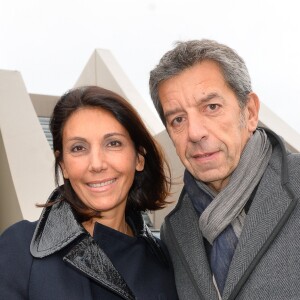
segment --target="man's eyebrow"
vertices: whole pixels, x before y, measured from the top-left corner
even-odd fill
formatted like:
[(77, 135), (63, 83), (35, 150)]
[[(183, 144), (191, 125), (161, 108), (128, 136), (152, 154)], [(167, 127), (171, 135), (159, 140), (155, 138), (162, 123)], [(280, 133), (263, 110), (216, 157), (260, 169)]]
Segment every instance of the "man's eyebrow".
[(181, 108), (176, 108), (168, 111), (164, 114), (165, 118), (166, 119), (171, 116), (178, 113), (183, 111), (183, 109)]
[[(207, 94), (202, 97), (198, 98), (195, 99), (198, 106), (204, 103), (208, 102), (212, 99), (216, 98), (223, 99), (222, 95), (221, 97), (217, 92), (212, 92)], [(185, 110), (180, 107), (176, 108), (171, 110), (169, 110), (164, 114), (165, 118), (166, 119), (171, 116), (173, 115), (181, 112)]]
[(204, 103), (210, 101), (212, 99), (216, 98), (223, 99), (222, 95), (221, 97), (217, 92), (213, 92), (209, 93), (204, 96), (197, 99), (196, 98), (196, 102), (200, 104), (200, 103)]

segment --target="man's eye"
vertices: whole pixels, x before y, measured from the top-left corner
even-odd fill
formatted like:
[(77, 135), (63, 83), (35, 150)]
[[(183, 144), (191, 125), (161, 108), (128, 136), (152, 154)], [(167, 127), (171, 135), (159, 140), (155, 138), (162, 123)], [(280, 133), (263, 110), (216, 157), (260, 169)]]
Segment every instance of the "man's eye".
[(217, 104), (209, 104), (208, 107), (210, 110), (215, 110), (220, 106)]
[(173, 119), (172, 124), (174, 126), (178, 125), (183, 121), (183, 117), (175, 117), (177, 118)]

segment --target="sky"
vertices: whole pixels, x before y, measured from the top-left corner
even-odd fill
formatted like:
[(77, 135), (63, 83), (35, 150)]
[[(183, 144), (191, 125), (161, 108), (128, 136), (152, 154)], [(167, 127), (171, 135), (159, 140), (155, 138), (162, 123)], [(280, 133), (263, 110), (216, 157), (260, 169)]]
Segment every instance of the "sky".
[(277, 0), (211, 0), (207, 1), (195, 0), (27, 0), (0, 0), (0, 69), (20, 71), (28, 92), (33, 93), (59, 96), (74, 85), (91, 55), (97, 48), (110, 50), (145, 102), (154, 110), (150, 99), (148, 87), (149, 73), (165, 52), (171, 49), (176, 41), (207, 38), (226, 44), (236, 50), (246, 62), (252, 79), (253, 89), (264, 104), (300, 133), (300, 22), (299, 13), (300, 5), (298, 0), (281, 1)]

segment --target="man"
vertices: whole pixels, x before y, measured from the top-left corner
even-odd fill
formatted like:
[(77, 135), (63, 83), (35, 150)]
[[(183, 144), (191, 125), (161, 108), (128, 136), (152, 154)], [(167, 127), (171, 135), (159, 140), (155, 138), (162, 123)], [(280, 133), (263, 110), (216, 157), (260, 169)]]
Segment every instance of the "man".
[(300, 155), (287, 153), (282, 140), (270, 130), (258, 128), (259, 98), (252, 90), (250, 77), (243, 59), (231, 48), (210, 40), (179, 42), (175, 48), (164, 55), (150, 76), (150, 91), (153, 102), (175, 146), (178, 155), (185, 167), (184, 186), (176, 208), (167, 216), (161, 230), (161, 236), (168, 248), (174, 265), (177, 287), (180, 299), (191, 300), (243, 299), (266, 300), (300, 299)]

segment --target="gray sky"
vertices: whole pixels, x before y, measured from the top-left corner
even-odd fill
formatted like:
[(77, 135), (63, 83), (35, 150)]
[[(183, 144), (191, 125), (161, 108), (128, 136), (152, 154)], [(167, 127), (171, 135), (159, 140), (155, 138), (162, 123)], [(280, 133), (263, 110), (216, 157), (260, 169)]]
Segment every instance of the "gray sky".
[(207, 1), (185, 0), (42, 0), (0, 0), (0, 69), (17, 70), (21, 72), (29, 93), (60, 95), (73, 86), (91, 55), (96, 48), (102, 48), (110, 50), (145, 101), (153, 109), (148, 90), (148, 82), (149, 72), (157, 63), (160, 57), (173, 46), (174, 41), (192, 39), (210, 38), (231, 46), (244, 58), (249, 69), (253, 84), (253, 88), (263, 103), (300, 133), (300, 19), (298, 15), (300, 7), (299, 0), (280, 1), (276, 0), (211, 0)]

